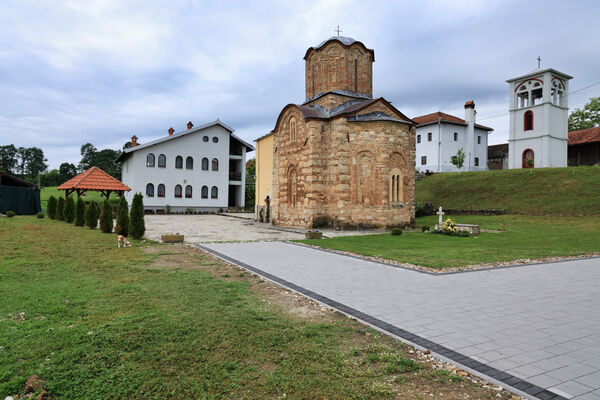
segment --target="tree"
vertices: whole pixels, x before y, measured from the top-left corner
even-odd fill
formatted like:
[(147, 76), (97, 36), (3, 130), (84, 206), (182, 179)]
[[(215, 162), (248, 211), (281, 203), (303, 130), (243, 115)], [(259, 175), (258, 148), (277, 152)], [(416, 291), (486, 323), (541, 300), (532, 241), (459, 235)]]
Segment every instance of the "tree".
[(111, 233), (113, 230), (113, 216), (112, 207), (109, 200), (105, 199), (102, 205), (102, 209), (100, 217), (100, 224), (101, 230), (105, 233)]
[(246, 175), (245, 198), (245, 208), (249, 209), (253, 209), (256, 201), (255, 196), (255, 190), (256, 158), (249, 159), (246, 164)]
[(77, 201), (76, 205), (75, 218), (75, 225), (78, 226), (84, 226), (85, 224), (85, 204), (83, 199), (79, 198)]
[(134, 195), (130, 212), (130, 221), (129, 232), (133, 238), (137, 239), (141, 239), (145, 232), (144, 211), (143, 200), (143, 196), (140, 192)]
[(51, 219), (55, 219), (56, 215), (57, 204), (57, 200), (54, 196), (50, 196), (47, 203), (47, 213), (49, 218)]
[(120, 179), (121, 166), (115, 163), (116, 158), (120, 155), (120, 151), (109, 149), (105, 149), (98, 151), (96, 147), (89, 143), (86, 144), (82, 145), (80, 150), (81, 152), (82, 158), (79, 164), (79, 170), (83, 171), (95, 166), (101, 169), (117, 179)]
[(17, 153), (17, 149), (13, 144), (8, 145), (0, 146), (0, 170), (9, 173), (15, 173), (17, 168), (18, 160)]
[(98, 223), (97, 207), (96, 202), (92, 201), (87, 205), (85, 213), (85, 218), (86, 224), (89, 228), (94, 229), (96, 228)]
[(64, 221), (64, 212), (65, 200), (63, 197), (59, 197), (57, 201), (56, 209), (55, 216), (56, 214), (56, 219), (60, 221)]
[(451, 156), (451, 163), (457, 167), (459, 171), (459, 175), (460, 173), (460, 169), (463, 167), (465, 158), (465, 154), (462, 148), (460, 148), (455, 156)]
[(36, 147), (32, 147), (27, 149), (27, 158), (25, 170), (25, 175), (31, 178), (36, 178), (38, 174), (43, 173), (48, 170), (48, 165), (46, 162), (48, 161), (45, 157), (42, 149)]
[(66, 199), (64, 209), (64, 218), (66, 222), (71, 223), (74, 221), (75, 217), (75, 205), (72, 196), (68, 196)]
[(588, 103), (584, 105), (583, 109), (576, 109), (569, 115), (568, 124), (568, 130), (570, 131), (593, 128), (594, 127), (600, 126), (600, 97), (590, 98)]
[(120, 198), (117, 210), (117, 221), (116, 230), (119, 235), (128, 236), (129, 226), (129, 212), (127, 200), (123, 194)]
[(71, 163), (65, 163), (67, 162), (60, 164), (59, 171), (59, 177), (60, 183), (63, 183), (77, 175), (77, 170), (75, 165)]
[(40, 180), (41, 186), (45, 187), (52, 186), (57, 186), (62, 183), (60, 176), (60, 173), (58, 169), (53, 169), (49, 171), (42, 174), (41, 175)]

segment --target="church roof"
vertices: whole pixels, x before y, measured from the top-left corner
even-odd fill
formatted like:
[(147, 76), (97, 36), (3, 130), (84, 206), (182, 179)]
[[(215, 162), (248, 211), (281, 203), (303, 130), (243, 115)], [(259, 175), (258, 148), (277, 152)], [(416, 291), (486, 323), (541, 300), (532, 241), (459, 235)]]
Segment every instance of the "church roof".
[(318, 51), (322, 49), (325, 45), (331, 42), (338, 42), (342, 44), (346, 48), (348, 48), (355, 44), (362, 46), (366, 52), (370, 53), (373, 62), (375, 61), (374, 50), (368, 48), (361, 42), (349, 37), (339, 36), (333, 36), (328, 39), (322, 42), (316, 47), (311, 47), (307, 50), (305, 54), (304, 59), (306, 59), (311, 51)]
[[(417, 123), (417, 127), (437, 123), (440, 121), (442, 122), (460, 125), (467, 125), (465, 120), (449, 114), (440, 111), (413, 118), (413, 121)], [(493, 128), (492, 128), (478, 124), (475, 124), (475, 128), (477, 128), (489, 131), (493, 131)]]
[(583, 144), (587, 143), (600, 142), (600, 127), (593, 127), (595, 128), (584, 129), (582, 130), (572, 131), (568, 133), (568, 145), (576, 145)]
[(89, 190), (99, 190), (122, 191), (129, 191), (132, 189), (99, 168), (95, 166), (74, 177), (57, 187), (58, 190), (68, 190), (72, 189)]
[(409, 123), (413, 122), (407, 117), (403, 115), (400, 111), (396, 110), (398, 118), (391, 117), (381, 111), (376, 115), (373, 113), (369, 113), (369, 120), (364, 116), (359, 117), (357, 113), (361, 110), (375, 103), (382, 101), (386, 103), (395, 110), (396, 109), (383, 98), (375, 99), (354, 99), (346, 102), (330, 110), (327, 109), (315, 103), (299, 105), (297, 106), (301, 111), (305, 119), (330, 119), (344, 116), (348, 117), (348, 121), (387, 120), (393, 120), (398, 122)]
[(505, 82), (509, 83), (515, 81), (524, 79), (529, 78), (533, 76), (539, 75), (549, 71), (555, 74), (563, 77), (567, 79), (572, 79), (573, 77), (571, 76), (556, 70), (552, 68), (540, 69), (537, 69), (537, 68), (532, 71), (524, 75), (509, 79)]

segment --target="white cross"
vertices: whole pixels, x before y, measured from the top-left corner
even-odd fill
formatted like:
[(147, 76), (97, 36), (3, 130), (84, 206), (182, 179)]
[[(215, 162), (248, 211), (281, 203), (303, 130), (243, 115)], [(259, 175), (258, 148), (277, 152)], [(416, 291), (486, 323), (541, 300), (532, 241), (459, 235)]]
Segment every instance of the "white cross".
[(441, 226), (442, 224), (442, 218), (445, 213), (443, 211), (441, 205), (439, 208), (439, 211), (435, 213), (439, 216), (438, 222), (438, 226)]

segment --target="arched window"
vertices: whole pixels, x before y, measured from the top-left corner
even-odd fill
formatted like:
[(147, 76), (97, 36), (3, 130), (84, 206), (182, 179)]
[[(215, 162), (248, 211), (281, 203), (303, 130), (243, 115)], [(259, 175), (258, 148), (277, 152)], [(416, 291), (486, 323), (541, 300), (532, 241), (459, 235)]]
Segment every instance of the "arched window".
[(203, 158), (202, 161), (202, 170), (208, 170), (209, 168), (209, 162), (208, 158)]
[(522, 168), (534, 168), (534, 153), (532, 149), (527, 149), (523, 152), (522, 157)]
[(201, 191), (201, 198), (205, 199), (208, 198), (208, 187), (206, 186), (202, 186)]
[(149, 153), (147, 156), (147, 162), (146, 160), (147, 167), (154, 167), (155, 165), (155, 157), (153, 153)]
[(368, 152), (364, 152), (359, 156), (358, 175), (358, 184), (359, 188), (358, 195), (358, 203), (374, 204), (374, 194), (373, 190), (374, 176), (373, 160), (371, 154)]
[(164, 154), (160, 154), (158, 157), (158, 167), (162, 167), (162, 168), (166, 167), (166, 156)]
[(187, 185), (185, 189), (185, 197), (188, 198), (192, 198), (192, 187), (191, 185)]
[(163, 184), (159, 184), (157, 190), (157, 196), (160, 197), (165, 197), (165, 185)]
[(296, 121), (294, 117), (292, 117), (289, 122), (290, 140), (292, 141), (296, 140)]
[(393, 205), (399, 203), (403, 201), (403, 177), (399, 169), (395, 168), (390, 172), (390, 201)]
[(212, 160), (212, 171), (218, 171), (219, 167), (219, 164), (218, 159), (214, 158)]
[(292, 207), (296, 207), (297, 203), (298, 192), (297, 187), (297, 174), (296, 169), (292, 167), (288, 173), (288, 204)]
[(213, 199), (217, 199), (218, 197), (218, 188), (217, 186), (213, 186), (211, 189), (211, 198)]
[(154, 185), (152, 183), (148, 183), (146, 187), (146, 196), (149, 197), (154, 197)]
[(174, 192), (174, 196), (177, 198), (181, 198), (182, 196), (182, 186), (178, 184), (175, 187)]
[(189, 155), (186, 159), (186, 169), (193, 169), (193, 158), (190, 156)]
[(183, 160), (182, 156), (177, 156), (175, 162), (175, 168), (178, 169), (182, 169), (183, 167)]
[(524, 131), (533, 130), (533, 112), (530, 110), (529, 110), (524, 113)]

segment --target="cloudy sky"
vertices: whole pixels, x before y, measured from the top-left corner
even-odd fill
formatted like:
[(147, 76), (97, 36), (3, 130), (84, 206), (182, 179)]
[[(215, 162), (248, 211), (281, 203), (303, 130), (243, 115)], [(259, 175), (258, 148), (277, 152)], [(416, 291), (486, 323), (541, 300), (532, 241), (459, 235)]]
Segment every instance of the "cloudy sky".
[[(537, 66), (536, 57), (542, 56), (542, 67), (552, 67), (573, 76), (572, 92), (600, 81), (600, 54), (598, 50), (600, 2), (592, 1), (388, 1), (223, 1), (3, 0), (0, 12), (0, 144), (42, 147), (52, 169), (64, 162), (79, 162), (79, 146), (89, 141), (97, 147), (118, 149), (135, 133), (143, 143), (167, 134), (169, 126), (182, 131), (188, 120), (200, 124), (220, 118), (248, 142), (270, 131), (285, 104), (304, 101), (304, 54), (307, 49), (334, 35), (334, 28), (339, 25), (343, 36), (353, 37), (375, 50), (374, 95), (385, 97), (410, 118), (439, 110), (463, 117), (463, 102), (474, 99), (478, 109), (478, 122), (495, 128), (489, 143), (504, 143), (508, 136), (508, 79), (529, 72)], [(600, 96), (600, 84), (570, 95), (570, 108), (582, 107), (590, 97)]]

